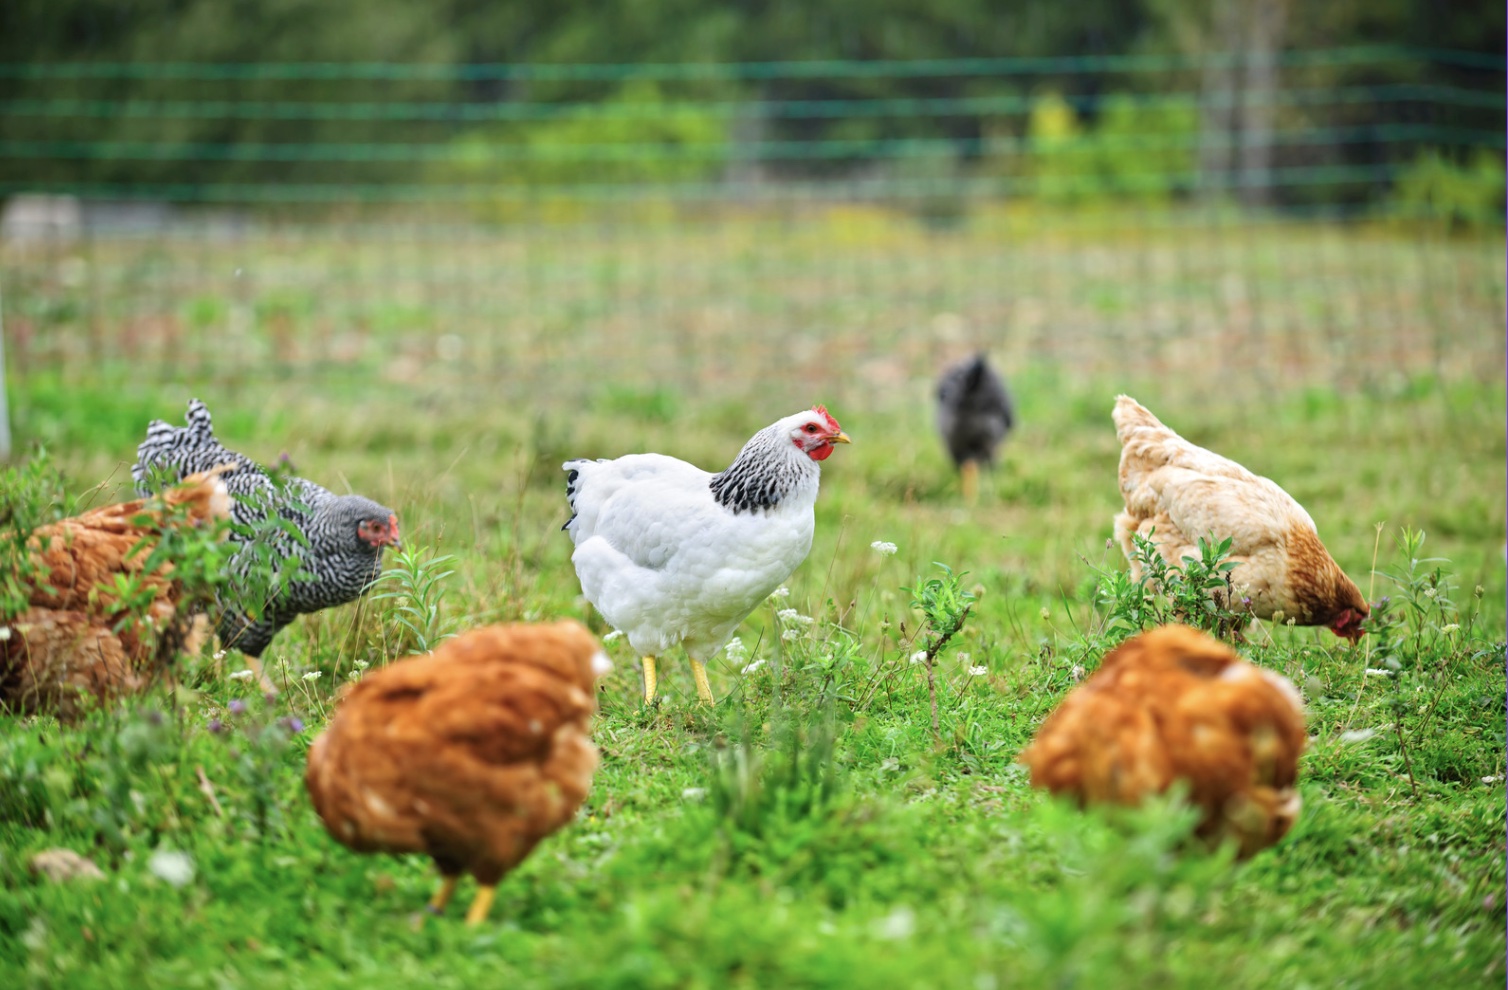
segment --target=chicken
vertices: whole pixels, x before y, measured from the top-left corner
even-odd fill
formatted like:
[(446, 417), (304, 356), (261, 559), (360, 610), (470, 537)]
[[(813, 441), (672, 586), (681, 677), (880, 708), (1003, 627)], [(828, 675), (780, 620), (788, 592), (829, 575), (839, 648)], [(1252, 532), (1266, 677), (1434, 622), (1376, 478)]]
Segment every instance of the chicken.
[[(230, 498), (218, 471), (195, 474), (157, 499), (135, 501), (102, 507), (34, 530), (26, 543), (34, 575), (20, 577), (28, 584), (28, 608), (0, 626), (0, 703), (22, 711), (51, 712), (66, 720), (78, 715), (81, 692), (103, 701), (139, 690), (145, 682), (142, 675), (164, 667), (178, 651), (196, 652), (205, 636), (168, 564), (149, 561), (166, 525), (204, 525), (230, 516)], [(129, 593), (131, 602), (122, 602), (122, 591)]]
[(1020, 759), (1030, 768), (1032, 784), (1085, 804), (1106, 803), (1132, 805), (1181, 781), (1188, 785), (1188, 800), (1202, 812), (1195, 833), (1213, 843), (1232, 838), (1244, 858), (1278, 841), (1294, 824), (1302, 802), (1295, 785), (1299, 758), (1307, 740), (1301, 697), (1289, 680), (1245, 661), (1213, 637), (1185, 626), (1170, 625), (1136, 636), (1109, 653), (1098, 670), (1072, 692), (1047, 719)]
[(488, 914), (498, 880), (525, 858), (541, 840), (567, 823), (585, 798), (598, 757), (588, 731), (596, 707), (594, 681), (611, 667), (595, 638), (576, 621), (551, 624), (490, 626), (447, 640), (431, 654), (406, 659), (369, 673), (344, 689), (329, 725), (309, 749), (305, 781), (314, 806), (331, 837), (357, 852), (426, 853), (436, 862), (443, 881), (429, 908), (436, 914), (446, 906), (462, 873), (472, 873), (481, 886), (467, 915), (468, 924), (477, 924)]
[(823, 406), (786, 417), (753, 435), (727, 469), (713, 475), (681, 460), (657, 454), (628, 455), (611, 460), (573, 460), (563, 464), (572, 516), (564, 526), (575, 544), (572, 560), (584, 594), (613, 627), (622, 631), (643, 658), (645, 703), (653, 702), (656, 694), (656, 656), (680, 643), (687, 653), (701, 701), (714, 702), (703, 664), (725, 646), (740, 623), (794, 571), (811, 549), (821, 461), (850, 439)]
[(989, 364), (985, 354), (981, 352), (948, 368), (940, 378), (937, 387), (937, 427), (959, 472), (964, 498), (971, 506), (977, 499), (979, 464), (993, 465), (998, 447), (1014, 423), (1012, 403), (1004, 382)]
[(1140, 578), (1140, 567), (1133, 556), (1135, 534), (1153, 541), (1163, 559), (1172, 567), (1181, 567), (1183, 556), (1199, 558), (1198, 541), (1201, 536), (1232, 540), (1229, 559), (1240, 563), (1230, 577), (1239, 594), (1250, 599), (1253, 616), (1272, 619), (1279, 612), (1299, 625), (1325, 626), (1353, 643), (1361, 637), (1369, 607), (1359, 589), (1327, 552), (1308, 513), (1275, 482), (1254, 474), (1234, 462), (1184, 440), (1133, 399), (1122, 394), (1112, 414), (1122, 448), (1118, 477), (1125, 508), (1115, 519), (1115, 535), (1132, 566), (1133, 578)]
[[(233, 465), (224, 478), (234, 502), (232, 539), (240, 546), (230, 562), (233, 588), (222, 596), (218, 632), (223, 643), (241, 650), (260, 673), (259, 657), (276, 634), (298, 616), (354, 601), (370, 588), (380, 575), (382, 548), (400, 545), (398, 522), (393, 511), (360, 495), (337, 496), (313, 482), (294, 477), (281, 487), (255, 462), (222, 446), (213, 433), (210, 412), (196, 398), (189, 403), (185, 428), (154, 420), (138, 450), (132, 474), (142, 495), (161, 484), (220, 463)], [(302, 561), (304, 572), (269, 593), (255, 590), (249, 579), (257, 563), (259, 542), (273, 568), (286, 567), (295, 556)], [(306, 545), (278, 525), (269, 525), (269, 510), (303, 535)]]

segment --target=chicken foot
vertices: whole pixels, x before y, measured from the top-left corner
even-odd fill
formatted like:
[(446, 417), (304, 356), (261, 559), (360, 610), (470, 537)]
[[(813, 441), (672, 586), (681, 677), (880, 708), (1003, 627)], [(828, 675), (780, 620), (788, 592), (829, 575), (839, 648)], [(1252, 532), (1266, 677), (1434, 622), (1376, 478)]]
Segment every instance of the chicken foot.
[(698, 694), (701, 701), (708, 705), (714, 705), (715, 703), (710, 687), (704, 665), (699, 660), (689, 659), (695, 681)]

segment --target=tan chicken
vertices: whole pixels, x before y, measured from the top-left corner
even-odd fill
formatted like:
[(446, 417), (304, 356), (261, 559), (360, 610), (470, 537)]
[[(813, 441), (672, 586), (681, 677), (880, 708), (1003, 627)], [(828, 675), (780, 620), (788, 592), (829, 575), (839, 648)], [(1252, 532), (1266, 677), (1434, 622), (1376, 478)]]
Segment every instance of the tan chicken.
[(1101, 666), (1050, 715), (1020, 759), (1030, 768), (1032, 785), (1088, 803), (1132, 805), (1183, 780), (1189, 788), (1188, 800), (1203, 812), (1195, 833), (1213, 843), (1232, 838), (1245, 858), (1278, 841), (1295, 823), (1302, 801), (1296, 789), (1298, 760), (1307, 740), (1300, 694), (1288, 679), (1247, 662), (1213, 637), (1185, 626), (1168, 625), (1134, 637), (1107, 654)]
[(425, 853), (434, 859), (443, 880), (428, 909), (437, 914), (447, 905), (462, 873), (471, 872), (481, 885), (465, 919), (477, 925), (490, 910), (496, 884), (547, 836), (568, 822), (586, 797), (598, 754), (589, 737), (589, 722), (596, 709), (594, 679), (611, 667), (595, 638), (576, 621), (549, 624), (490, 626), (447, 641), (430, 654), (399, 661), (345, 688), (333, 719), (309, 750), (305, 786), (331, 837), (357, 852)]
[(1363, 635), (1362, 623), (1370, 611), (1359, 589), (1326, 550), (1308, 513), (1275, 482), (1254, 474), (1233, 461), (1184, 440), (1133, 399), (1122, 394), (1112, 414), (1122, 449), (1118, 479), (1125, 507), (1115, 518), (1115, 535), (1132, 566), (1133, 578), (1140, 578), (1140, 568), (1133, 556), (1135, 533), (1153, 541), (1168, 565), (1181, 568), (1183, 556), (1199, 558), (1199, 537), (1232, 538), (1230, 559), (1241, 564), (1230, 575), (1239, 596), (1250, 598), (1252, 613), (1259, 618), (1273, 618), (1279, 611), (1299, 625), (1324, 626), (1353, 643)]
[[(179, 651), (196, 652), (208, 631), (203, 618), (182, 607), (182, 588), (168, 562), (145, 569), (168, 519), (196, 526), (229, 517), (230, 500), (218, 470), (194, 475), (161, 496), (102, 507), (37, 529), (28, 540), (30, 559), (37, 572), (29, 592), (29, 608), (0, 625), (0, 705), (19, 711), (53, 713), (64, 719), (76, 717), (84, 694), (105, 701), (140, 690), (149, 674), (164, 667)], [(139, 602), (129, 607), (121, 602), (115, 580), (123, 575), (135, 581)]]

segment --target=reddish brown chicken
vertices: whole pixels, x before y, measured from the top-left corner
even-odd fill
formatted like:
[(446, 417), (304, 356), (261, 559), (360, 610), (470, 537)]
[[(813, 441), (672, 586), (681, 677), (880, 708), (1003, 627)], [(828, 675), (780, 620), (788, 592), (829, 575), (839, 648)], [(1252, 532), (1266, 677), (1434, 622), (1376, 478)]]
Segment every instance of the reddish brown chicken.
[(431, 654), (399, 661), (346, 688), (328, 728), (315, 741), (308, 754), (306, 787), (330, 835), (356, 852), (425, 853), (434, 859), (443, 882), (429, 906), (436, 914), (446, 906), (462, 873), (472, 873), (481, 885), (467, 915), (468, 924), (479, 924), (490, 908), (496, 884), (547, 836), (568, 822), (586, 797), (598, 754), (589, 737), (589, 723), (596, 709), (594, 679), (611, 667), (595, 638), (577, 622), (564, 621), (551, 624), (491, 626), (448, 640)]
[[(230, 501), (218, 470), (194, 475), (156, 499), (143, 499), (99, 508), (37, 529), (27, 542), (32, 562), (40, 574), (29, 594), (29, 608), (0, 627), (0, 704), (19, 711), (53, 713), (64, 719), (75, 717), (84, 694), (103, 701), (140, 690), (147, 674), (164, 666), (178, 651), (196, 652), (207, 633), (203, 619), (180, 608), (182, 589), (174, 579), (171, 563), (145, 569), (168, 518), (175, 524), (203, 525), (229, 516)], [(114, 579), (122, 575), (133, 577), (148, 603), (124, 623)]]
[(1216, 639), (1184, 626), (1170, 625), (1133, 637), (1108, 654), (1099, 670), (1073, 691), (1048, 718), (1020, 759), (1030, 768), (1032, 785), (1077, 799), (1079, 803), (1133, 805), (1182, 781), (1189, 787), (1189, 800), (1203, 812), (1196, 833), (1212, 843), (1232, 839), (1244, 858), (1278, 841), (1294, 824), (1302, 802), (1296, 788), (1298, 761), (1307, 741), (1301, 698), (1287, 679), (1245, 661)]
[(1118, 397), (1113, 416), (1122, 450), (1118, 475), (1125, 508), (1115, 519), (1115, 535), (1132, 566), (1133, 578), (1140, 578), (1140, 567), (1132, 557), (1134, 534), (1153, 540), (1166, 563), (1181, 568), (1183, 556), (1199, 558), (1198, 538), (1233, 539), (1229, 558), (1241, 564), (1230, 575), (1239, 597), (1248, 597), (1255, 617), (1272, 619), (1279, 612), (1299, 625), (1324, 626), (1353, 643), (1363, 635), (1362, 623), (1370, 611), (1358, 588), (1326, 550), (1308, 513), (1274, 481), (1254, 474), (1233, 461), (1184, 440), (1133, 399), (1123, 395)]

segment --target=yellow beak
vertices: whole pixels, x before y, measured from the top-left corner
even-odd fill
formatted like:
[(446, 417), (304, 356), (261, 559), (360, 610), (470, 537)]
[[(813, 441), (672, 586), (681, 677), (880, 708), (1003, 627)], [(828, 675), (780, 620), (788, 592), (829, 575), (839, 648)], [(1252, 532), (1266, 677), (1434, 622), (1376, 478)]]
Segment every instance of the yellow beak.
[(835, 443), (851, 444), (851, 440), (846, 433), (841, 431), (827, 438), (830, 442)]

